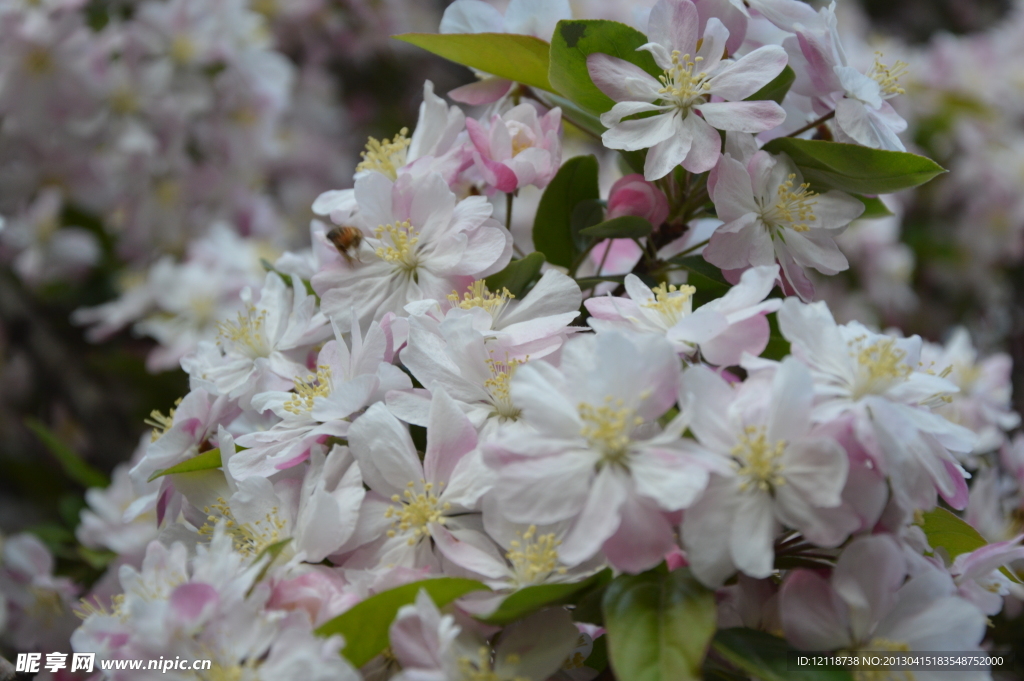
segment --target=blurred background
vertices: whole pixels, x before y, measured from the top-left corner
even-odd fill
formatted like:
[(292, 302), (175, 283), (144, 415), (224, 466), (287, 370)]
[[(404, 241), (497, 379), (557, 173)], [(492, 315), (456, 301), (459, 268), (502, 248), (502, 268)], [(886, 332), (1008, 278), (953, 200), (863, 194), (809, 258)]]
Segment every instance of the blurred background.
[[(73, 548), (85, 488), (105, 485), (115, 465), (125, 461), (188, 388), (178, 360), (240, 308), (239, 292), (263, 281), (263, 262), (308, 245), (312, 202), (322, 191), (347, 187), (367, 138), (386, 139), (415, 123), (425, 79), (441, 94), (474, 79), (470, 72), (389, 37), (402, 32), (436, 32), (445, 0), (0, 0), (0, 536), (29, 529), (41, 536), (58, 559), (58, 572), (87, 583), (101, 572), (102, 560)], [(907, 61), (906, 94), (893, 102), (911, 125), (904, 138), (910, 150), (929, 155), (951, 171), (920, 189), (887, 198), (893, 217), (855, 223), (841, 239), (852, 269), (816, 284), (841, 322), (856, 318), (882, 329), (894, 326), (942, 343), (956, 326), (964, 326), (983, 356), (1006, 351), (1013, 359), (1015, 407), (1024, 408), (1024, 15), (1024, 4), (1010, 0), (839, 0), (840, 24), (850, 49)], [(576, 0), (578, 16), (626, 17), (638, 0)]]

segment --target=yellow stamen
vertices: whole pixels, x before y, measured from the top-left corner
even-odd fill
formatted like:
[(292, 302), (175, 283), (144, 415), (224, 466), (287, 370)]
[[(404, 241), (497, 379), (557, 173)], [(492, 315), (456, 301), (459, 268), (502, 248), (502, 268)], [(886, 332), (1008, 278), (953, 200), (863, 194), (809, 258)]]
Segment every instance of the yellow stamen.
[(656, 310), (665, 320), (669, 324), (673, 325), (692, 311), (692, 297), (696, 292), (696, 288), (689, 285), (682, 285), (678, 286), (663, 283), (652, 290), (655, 299), (642, 303), (642, 307)]
[(391, 244), (377, 247), (375, 251), (376, 256), (382, 260), (398, 265), (400, 269), (407, 273), (414, 273), (419, 264), (416, 247), (419, 241), (418, 232), (414, 229), (409, 221), (405, 220), (391, 224), (378, 226), (374, 231), (375, 236), (383, 242), (385, 236), (390, 240)]
[[(154, 429), (151, 434), (151, 442), (154, 442), (166, 433), (173, 425), (174, 420), (175, 408), (170, 408), (166, 417), (158, 410), (151, 411), (150, 417), (144, 420), (144, 424), (149, 425)], [(176, 408), (180, 404), (183, 398), (177, 398), (174, 403)]]
[(897, 61), (890, 67), (881, 62), (882, 52), (876, 52), (875, 60), (873, 65), (867, 75), (878, 83), (885, 98), (905, 94), (905, 90), (898, 85), (898, 80), (908, 72), (909, 66), (906, 62), (901, 61)]
[(283, 404), (284, 410), (297, 415), (309, 412), (313, 409), (316, 397), (325, 397), (329, 395), (331, 390), (331, 367), (326, 365), (320, 365), (315, 376), (310, 374), (305, 380), (299, 377), (294, 378), (295, 392), (294, 396)]
[(225, 340), (231, 343), (244, 354), (254, 359), (258, 357), (266, 357), (270, 352), (270, 344), (265, 334), (266, 310), (258, 312), (254, 305), (248, 305), (244, 311), (238, 313), (237, 319), (224, 321), (217, 324), (218, 336), (218, 346)]
[(564, 574), (568, 571), (559, 565), (557, 548), (561, 543), (553, 533), (536, 536), (537, 528), (532, 524), (525, 533), (516, 533), (521, 539), (510, 541), (510, 550), (505, 554), (512, 565), (516, 586), (521, 587), (533, 585), (543, 582), (551, 573)]
[(704, 58), (697, 56), (692, 58), (689, 54), (682, 55), (677, 49), (671, 54), (672, 67), (658, 78), (664, 84), (658, 93), (665, 95), (664, 99), (673, 101), (679, 108), (688, 109), (710, 91), (710, 86), (706, 72), (695, 71)]
[(804, 183), (794, 188), (795, 174), (790, 174), (785, 182), (779, 186), (777, 190), (778, 200), (774, 205), (770, 221), (777, 225), (781, 221), (789, 224), (785, 225), (797, 232), (805, 232), (809, 230), (809, 223), (817, 220), (813, 208), (816, 203), (812, 198), (817, 194), (809, 189), (809, 183)]
[(367, 170), (380, 172), (393, 180), (397, 179), (397, 170), (406, 164), (407, 156), (407, 150), (412, 141), (407, 137), (408, 129), (403, 127), (395, 137), (390, 140), (386, 139), (379, 141), (372, 137), (368, 140), (365, 151), (361, 152), (362, 161), (356, 167), (357, 172), (367, 171)]
[(468, 288), (460, 301), (458, 291), (454, 291), (446, 297), (452, 305), (467, 310), (476, 307), (482, 308), (494, 317), (500, 313), (511, 299), (516, 297), (503, 287), (499, 292), (490, 292), (484, 280), (475, 280)]
[(597, 407), (585, 402), (578, 403), (578, 411), (583, 424), (580, 433), (594, 449), (599, 450), (603, 455), (603, 463), (626, 465), (629, 453), (630, 437), (633, 429), (643, 423), (643, 419), (637, 416), (632, 408), (625, 407), (622, 399), (615, 400), (609, 395), (603, 405)]
[(207, 521), (197, 532), (202, 536), (212, 538), (217, 522), (223, 522), (227, 533), (231, 536), (235, 550), (250, 558), (258, 556), (263, 550), (285, 538), (287, 522), (279, 516), (277, 507), (272, 508), (263, 519), (248, 523), (238, 523), (230, 507), (222, 497), (218, 497), (216, 502), (210, 506), (204, 507), (204, 511), (207, 515)]
[(740, 485), (741, 491), (753, 487), (765, 492), (786, 483), (782, 473), (783, 467), (780, 460), (786, 448), (786, 443), (783, 439), (770, 444), (767, 438), (765, 427), (748, 426), (739, 438), (738, 443), (730, 453), (738, 460), (737, 473), (743, 479)]
[[(385, 509), (384, 518), (393, 519), (392, 529), (387, 532), (388, 537), (396, 537), (399, 533), (412, 535), (407, 538), (408, 545), (413, 546), (423, 537), (429, 536), (429, 524), (434, 523), (445, 524), (446, 520), (443, 514), (451, 509), (451, 503), (441, 502), (435, 490), (435, 483), (421, 480), (423, 492), (415, 492), (415, 482), (409, 482), (402, 495), (394, 494), (390, 500), (396, 504)], [(439, 493), (442, 485), (438, 483), (437, 488)]]
[(528, 357), (522, 360), (516, 359), (509, 359), (506, 354), (506, 359), (502, 361), (491, 358), (486, 361), (493, 377), (486, 380), (484, 384), (491, 396), (498, 416), (507, 419), (517, 419), (522, 411), (513, 404), (510, 393), (510, 382), (517, 368), (528, 361)]

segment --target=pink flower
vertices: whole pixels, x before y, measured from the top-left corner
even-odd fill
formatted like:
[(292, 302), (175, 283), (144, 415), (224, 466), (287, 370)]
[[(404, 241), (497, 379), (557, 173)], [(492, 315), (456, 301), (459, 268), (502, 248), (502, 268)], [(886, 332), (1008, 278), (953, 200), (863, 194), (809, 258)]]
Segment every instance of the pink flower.
[(561, 109), (555, 108), (539, 119), (536, 108), (528, 104), (520, 104), (502, 115), (494, 114), (487, 127), (473, 119), (466, 119), (466, 126), (474, 148), (473, 155), (474, 162), (488, 184), (500, 191), (510, 193), (524, 186), (533, 185), (542, 188), (548, 184), (557, 172), (561, 162), (561, 143), (558, 135), (561, 117)]

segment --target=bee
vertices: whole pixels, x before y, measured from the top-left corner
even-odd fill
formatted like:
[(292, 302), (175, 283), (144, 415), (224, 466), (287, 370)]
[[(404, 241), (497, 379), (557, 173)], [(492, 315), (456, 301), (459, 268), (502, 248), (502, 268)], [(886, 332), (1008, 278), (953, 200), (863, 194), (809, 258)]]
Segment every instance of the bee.
[(363, 238), (361, 230), (352, 226), (339, 226), (333, 228), (325, 234), (327, 238), (350, 265), (355, 261), (358, 261), (357, 253)]

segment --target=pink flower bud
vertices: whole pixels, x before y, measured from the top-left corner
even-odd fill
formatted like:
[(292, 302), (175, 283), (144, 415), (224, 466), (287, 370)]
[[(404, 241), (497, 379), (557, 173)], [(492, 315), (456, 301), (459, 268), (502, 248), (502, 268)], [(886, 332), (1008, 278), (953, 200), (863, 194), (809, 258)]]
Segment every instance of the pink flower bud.
[(629, 215), (645, 218), (656, 228), (667, 219), (669, 212), (668, 200), (664, 193), (653, 184), (644, 180), (642, 174), (631, 174), (621, 178), (612, 186), (609, 196), (607, 219)]

